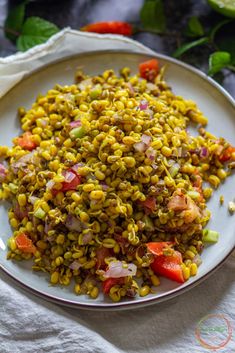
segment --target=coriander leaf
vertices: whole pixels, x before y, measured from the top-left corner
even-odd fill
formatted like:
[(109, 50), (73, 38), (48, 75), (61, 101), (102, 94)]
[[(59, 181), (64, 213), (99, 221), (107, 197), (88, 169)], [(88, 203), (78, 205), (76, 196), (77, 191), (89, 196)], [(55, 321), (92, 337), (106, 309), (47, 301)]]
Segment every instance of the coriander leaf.
[(13, 8), (9, 13), (5, 21), (4, 28), (5, 34), (7, 38), (14, 42), (20, 34), (20, 32), (22, 28), (23, 23), (25, 14), (25, 10), (26, 2), (23, 3)]
[(17, 40), (16, 44), (19, 51), (25, 51), (34, 46), (45, 42), (53, 35), (59, 31), (59, 28), (54, 24), (41, 18), (37, 17), (29, 17), (25, 22), (23, 25), (21, 34)]
[(176, 50), (173, 54), (174, 57), (177, 58), (181, 56), (184, 53), (194, 47), (208, 43), (208, 37), (205, 37), (201, 38), (192, 42), (186, 43), (184, 44)]
[(164, 12), (163, 3), (161, 0), (145, 0), (144, 4), (141, 10), (140, 15), (141, 22), (144, 29), (147, 30), (153, 31), (157, 33), (162, 33), (165, 31), (166, 27), (166, 21)]
[(213, 75), (220, 71), (222, 69), (226, 67), (228, 67), (231, 62), (231, 57), (230, 53), (221, 51), (217, 51), (219, 52), (215, 52), (209, 56), (209, 75)]
[(191, 37), (199, 37), (204, 35), (204, 30), (202, 25), (197, 16), (192, 16), (189, 20), (186, 28), (185, 35)]

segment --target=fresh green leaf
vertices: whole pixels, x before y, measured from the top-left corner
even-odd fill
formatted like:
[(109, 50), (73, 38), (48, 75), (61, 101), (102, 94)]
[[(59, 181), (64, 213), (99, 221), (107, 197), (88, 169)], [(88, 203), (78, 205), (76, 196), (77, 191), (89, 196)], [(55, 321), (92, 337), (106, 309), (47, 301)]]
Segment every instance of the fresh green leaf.
[(5, 21), (4, 28), (5, 34), (7, 38), (14, 42), (20, 34), (22, 27), (25, 15), (25, 11), (26, 1), (25, 2), (13, 8), (9, 13)]
[(194, 47), (202, 45), (206, 43), (208, 43), (208, 37), (204, 37), (202, 38), (201, 38), (192, 42), (186, 43), (184, 44), (176, 50), (173, 54), (174, 57), (177, 58), (181, 56), (182, 54), (191, 49)]
[(209, 75), (213, 75), (220, 71), (222, 69), (229, 66), (230, 63), (231, 65), (231, 57), (230, 53), (226, 52), (218, 51), (219, 52), (215, 52), (209, 56)]
[(162, 33), (165, 31), (166, 27), (166, 20), (163, 6), (163, 2), (160, 0), (145, 0), (145, 1), (140, 13), (140, 17), (142, 25), (145, 30), (153, 31), (157, 33)]
[(53, 35), (59, 31), (59, 29), (56, 25), (41, 18), (37, 17), (29, 17), (24, 23), (22, 28), (22, 32), (20, 36), (17, 40), (17, 46), (18, 50), (23, 51), (25, 51), (34, 46), (45, 42)]
[(204, 30), (202, 25), (198, 18), (199, 17), (194, 16), (189, 19), (186, 29), (185, 34), (185, 35), (189, 37), (200, 37), (204, 35)]
[(217, 46), (219, 49), (219, 51), (224, 51), (230, 53), (231, 57), (231, 63), (234, 64), (235, 64), (235, 38), (231, 36), (231, 37), (224, 38), (220, 40), (219, 39), (217, 43), (216, 41)]

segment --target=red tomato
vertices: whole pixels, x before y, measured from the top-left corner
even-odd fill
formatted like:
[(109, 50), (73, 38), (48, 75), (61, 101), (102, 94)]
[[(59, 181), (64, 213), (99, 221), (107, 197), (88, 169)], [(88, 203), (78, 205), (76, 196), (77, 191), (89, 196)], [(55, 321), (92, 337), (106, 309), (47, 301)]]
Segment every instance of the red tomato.
[(133, 29), (132, 25), (129, 24), (129, 23), (117, 21), (109, 21), (105, 22), (100, 22), (89, 24), (84, 27), (81, 28), (82, 31), (99, 33), (102, 34), (110, 33), (115, 34), (119, 34), (128, 36), (132, 35)]
[(151, 265), (152, 270), (157, 274), (175, 281), (180, 283), (184, 283), (185, 282), (181, 265), (182, 263), (182, 258), (181, 253), (177, 252), (176, 250), (172, 256), (164, 256), (166, 255), (156, 256), (156, 257), (154, 261)]
[(151, 211), (151, 212), (155, 209), (156, 205), (156, 199), (153, 197), (149, 197), (144, 201), (140, 201), (139, 203), (146, 209)]
[(17, 235), (15, 239), (17, 247), (17, 248), (23, 252), (28, 253), (35, 253), (36, 249), (32, 242), (32, 240), (28, 238), (28, 236), (24, 233)]
[(154, 81), (159, 71), (159, 65), (158, 60), (154, 59), (152, 59), (139, 64), (139, 72), (141, 77), (149, 81)]
[(173, 195), (167, 205), (167, 207), (171, 210), (178, 211), (182, 211), (186, 209), (187, 209), (188, 205), (187, 204), (187, 199), (185, 195), (183, 194), (179, 194), (181, 195)]
[(219, 157), (219, 161), (224, 162), (228, 161), (229, 160), (230, 160), (232, 153), (235, 152), (235, 147), (231, 146), (230, 146), (226, 149), (225, 149)]
[(173, 246), (174, 244), (174, 242), (151, 242), (146, 244), (147, 246), (148, 251), (157, 256), (163, 255), (163, 249), (167, 247)]
[(37, 146), (37, 144), (33, 141), (32, 140), (32, 136), (31, 132), (27, 131), (20, 137), (16, 140), (16, 144), (25, 149), (30, 151), (36, 148)]
[(96, 256), (97, 260), (96, 265), (96, 269), (105, 269), (107, 266), (106, 262), (105, 264), (105, 259), (106, 257), (110, 257), (114, 254), (112, 254), (112, 250), (108, 248), (101, 246), (96, 251)]
[(63, 182), (62, 184), (62, 188), (58, 191), (66, 192), (64, 191), (72, 190), (76, 190), (76, 188), (79, 184), (80, 186), (81, 180), (81, 176), (76, 174), (71, 171), (69, 172), (71, 172), (75, 175), (74, 179), (72, 181), (68, 182)]
[(111, 288), (115, 285), (121, 285), (125, 283), (125, 277), (120, 277), (122, 278), (109, 278), (105, 280), (102, 284), (102, 289), (104, 294), (108, 294), (109, 293)]
[(81, 184), (81, 176), (71, 169), (68, 170), (68, 172), (73, 174), (74, 176), (73, 180), (66, 182), (67, 181), (62, 182), (62, 186), (61, 189), (52, 189), (51, 191), (54, 197), (55, 196), (61, 191), (64, 192), (71, 190), (76, 190), (76, 187)]

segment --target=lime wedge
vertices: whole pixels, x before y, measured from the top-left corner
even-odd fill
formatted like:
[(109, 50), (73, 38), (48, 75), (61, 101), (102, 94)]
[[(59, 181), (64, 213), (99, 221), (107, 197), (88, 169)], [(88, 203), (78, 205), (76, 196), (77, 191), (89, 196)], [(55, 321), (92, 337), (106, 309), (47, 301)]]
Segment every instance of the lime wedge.
[(209, 5), (216, 11), (228, 17), (235, 18), (235, 0), (208, 0)]

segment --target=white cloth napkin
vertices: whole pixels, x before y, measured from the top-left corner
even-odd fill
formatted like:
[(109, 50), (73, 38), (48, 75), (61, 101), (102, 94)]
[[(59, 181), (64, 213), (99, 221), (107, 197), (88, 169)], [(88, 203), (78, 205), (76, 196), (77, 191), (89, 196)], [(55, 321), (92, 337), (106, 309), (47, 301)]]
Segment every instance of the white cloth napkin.
[[(208, 326), (204, 326), (203, 337), (206, 343), (219, 346), (229, 335), (225, 319), (229, 321), (229, 330), (233, 329), (235, 321), (235, 258), (232, 254), (224, 265), (208, 279), (193, 289), (178, 297), (164, 303), (137, 310), (113, 312), (96, 312), (70, 309), (65, 307), (61, 307), (34, 296), (16, 286), (4, 273), (0, 272), (0, 353), (92, 353), (118, 353), (122, 352), (145, 353), (187, 353), (210, 352), (211, 349), (203, 347), (196, 337), (195, 331), (200, 325), (200, 319)], [(45, 44), (35, 47), (25, 53), (19, 53), (6, 58), (0, 59), (0, 97), (23, 77), (25, 73), (57, 58), (80, 52), (104, 49), (125, 49), (152, 53), (150, 49), (130, 39), (118, 36), (106, 35), (102, 36), (65, 29), (53, 37)], [(235, 352), (234, 334), (231, 339), (219, 351), (225, 353)], [(209, 321), (208, 314), (216, 315)]]

